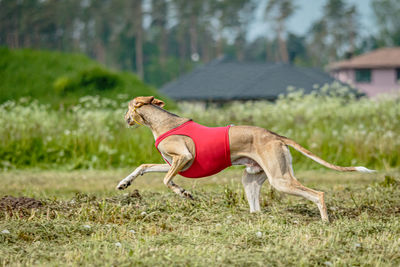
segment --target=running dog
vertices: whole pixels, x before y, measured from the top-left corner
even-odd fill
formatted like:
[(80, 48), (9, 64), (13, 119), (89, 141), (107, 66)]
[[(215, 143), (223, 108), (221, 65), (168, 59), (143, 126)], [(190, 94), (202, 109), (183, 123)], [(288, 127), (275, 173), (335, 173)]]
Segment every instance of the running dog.
[(210, 176), (232, 165), (246, 165), (242, 179), (251, 212), (260, 211), (259, 197), (261, 186), (267, 178), (272, 186), (280, 192), (303, 197), (315, 203), (318, 207), (323, 221), (329, 221), (324, 198), (324, 192), (317, 191), (304, 186), (295, 178), (292, 167), (292, 159), (288, 146), (290, 146), (323, 166), (339, 171), (354, 171), (370, 173), (374, 171), (363, 167), (343, 167), (334, 165), (325, 161), (290, 139), (259, 127), (247, 126), (205, 127), (186, 118), (182, 118), (163, 109), (164, 102), (151, 96), (140, 96), (130, 101), (128, 110), (125, 116), (126, 122), (131, 126), (136, 124), (147, 126), (152, 132), (156, 141), (156, 146), (167, 164), (143, 164), (138, 167), (117, 185), (117, 189), (122, 190), (128, 187), (137, 176), (152, 172), (159, 172), (166, 173), (163, 183), (180, 196), (192, 199), (191, 194), (173, 182), (173, 178), (178, 174), (191, 178), (196, 178)]

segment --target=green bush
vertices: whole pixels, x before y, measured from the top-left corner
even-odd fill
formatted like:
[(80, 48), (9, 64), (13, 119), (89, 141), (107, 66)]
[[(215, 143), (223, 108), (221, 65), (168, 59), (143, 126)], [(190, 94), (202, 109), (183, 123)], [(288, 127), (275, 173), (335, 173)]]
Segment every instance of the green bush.
[(120, 82), (119, 77), (117, 74), (111, 72), (101, 68), (93, 68), (95, 69), (86, 70), (80, 73), (79, 74), (79, 85), (82, 86), (88, 87), (98, 91), (110, 90), (115, 88), (119, 83)]
[(111, 90), (115, 89), (117, 86), (121, 85), (121, 80), (119, 76), (115, 73), (114, 73), (102, 68), (96, 67), (91, 69), (85, 70), (78, 72), (75, 76), (71, 77), (61, 77), (56, 80), (54, 84), (54, 88), (55, 92), (64, 95), (68, 93), (73, 93), (79, 90), (83, 90), (87, 93), (101, 93), (102, 91)]

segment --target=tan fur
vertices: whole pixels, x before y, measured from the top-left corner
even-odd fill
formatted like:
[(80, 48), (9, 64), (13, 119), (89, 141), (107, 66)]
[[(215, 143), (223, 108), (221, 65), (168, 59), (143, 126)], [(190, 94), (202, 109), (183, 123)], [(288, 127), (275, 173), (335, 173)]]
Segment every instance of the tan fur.
[[(251, 212), (260, 211), (259, 200), (259, 194), (262, 183), (268, 178), (271, 185), (279, 191), (290, 194), (303, 197), (317, 204), (322, 220), (329, 221), (323, 193), (303, 186), (295, 177), (293, 173), (290, 152), (287, 146), (291, 146), (324, 166), (340, 171), (356, 171), (363, 167), (340, 167), (324, 161), (292, 140), (274, 133), (262, 128), (251, 126), (232, 126), (229, 131), (229, 140), (232, 165), (243, 165), (247, 166), (242, 180), (249, 203)], [(191, 194), (171, 181), (180, 171), (188, 169), (194, 160), (195, 150), (194, 142), (188, 137), (173, 135), (166, 138), (159, 144), (158, 149), (171, 164), (150, 164), (142, 165), (120, 182), (116, 188), (122, 190), (129, 186), (136, 177), (146, 172), (166, 172), (163, 183), (182, 197), (192, 198)], [(151, 97), (137, 97), (130, 102), (128, 111), (124, 117), (129, 125), (134, 125), (136, 121), (150, 128), (155, 139), (162, 134), (190, 120), (177, 116), (162, 109), (164, 102)]]

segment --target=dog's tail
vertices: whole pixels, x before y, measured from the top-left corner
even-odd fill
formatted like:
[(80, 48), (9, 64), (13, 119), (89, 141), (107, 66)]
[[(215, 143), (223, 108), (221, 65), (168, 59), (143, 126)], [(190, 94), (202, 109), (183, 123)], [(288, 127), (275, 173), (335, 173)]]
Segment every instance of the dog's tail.
[(292, 140), (288, 138), (281, 136), (283, 142), (287, 145), (292, 147), (296, 150), (300, 152), (304, 155), (318, 163), (328, 168), (339, 171), (345, 172), (358, 171), (358, 172), (371, 173), (376, 172), (375, 170), (371, 170), (365, 167), (360, 166), (356, 166), (344, 167), (335, 165), (328, 162), (322, 159), (303, 147)]

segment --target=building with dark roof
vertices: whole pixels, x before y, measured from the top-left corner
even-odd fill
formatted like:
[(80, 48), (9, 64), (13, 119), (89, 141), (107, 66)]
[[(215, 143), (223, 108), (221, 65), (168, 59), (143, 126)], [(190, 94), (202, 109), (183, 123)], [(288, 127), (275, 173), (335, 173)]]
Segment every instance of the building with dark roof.
[(298, 89), (302, 89), (306, 94), (325, 84), (331, 84), (336, 80), (326, 73), (317, 69), (300, 67), (294, 66), (289, 64), (275, 63), (254, 63), (238, 62), (221, 59), (215, 60), (203, 66), (197, 68), (193, 71), (163, 86), (160, 90), (162, 93), (177, 101), (199, 101), (222, 102), (236, 100), (261, 100), (259, 99), (273, 100), (277, 99), (279, 95), (288, 93), (288, 87), (294, 87)]

